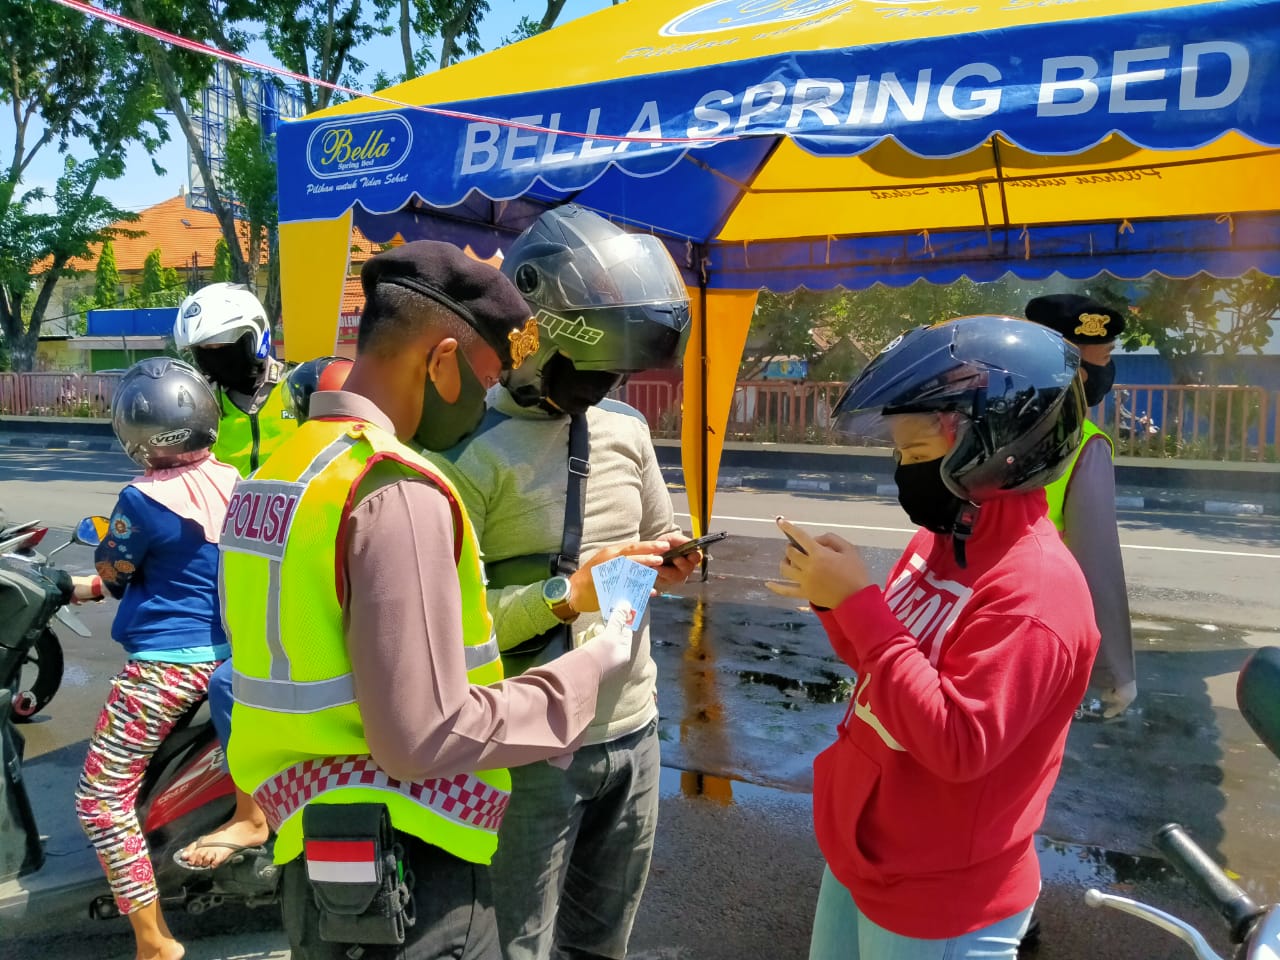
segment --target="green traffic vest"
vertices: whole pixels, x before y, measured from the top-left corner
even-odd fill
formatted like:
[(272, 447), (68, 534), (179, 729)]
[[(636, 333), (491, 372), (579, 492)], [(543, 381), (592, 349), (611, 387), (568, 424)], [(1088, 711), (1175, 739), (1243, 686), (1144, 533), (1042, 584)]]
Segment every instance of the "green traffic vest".
[(218, 394), (221, 411), (217, 438), (211, 450), (217, 459), (236, 468), (242, 476), (249, 476), (297, 428), (297, 422), (283, 404), (282, 380), (270, 392), (263, 406), (255, 414), (246, 414), (233, 404), (224, 390), (219, 389)]
[[(235, 782), (254, 795), (276, 834), (275, 861), (285, 863), (302, 852), (301, 811), (307, 803), (383, 803), (394, 827), (469, 861), (487, 865), (497, 847), (497, 831), (509, 800), (510, 776), (504, 768), (412, 783), (392, 779), (371, 757), (355, 692), (344, 632), (338, 548), (343, 520), (363, 478), (375, 462), (389, 459), (441, 488), (457, 505), (458, 534), (455, 552), (460, 585), (468, 683), (489, 685), (502, 679), (502, 668), (486, 602), (483, 570), (473, 529), (451, 484), (428, 463), (381, 429), (357, 420), (311, 420), (302, 425), (252, 477), (235, 487), (221, 535), (220, 589), (224, 621), (233, 650), (233, 718), (227, 758)], [(413, 683), (415, 679), (401, 676), (388, 682)]]
[(1095, 436), (1102, 436), (1106, 441), (1113, 457), (1114, 455), (1114, 444), (1111, 438), (1093, 422), (1085, 419), (1081, 443), (1073, 454), (1067, 468), (1059, 478), (1045, 488), (1049, 509), (1049, 517), (1060, 532), (1064, 530), (1064, 504), (1071, 477), (1081, 452), (1089, 441)]

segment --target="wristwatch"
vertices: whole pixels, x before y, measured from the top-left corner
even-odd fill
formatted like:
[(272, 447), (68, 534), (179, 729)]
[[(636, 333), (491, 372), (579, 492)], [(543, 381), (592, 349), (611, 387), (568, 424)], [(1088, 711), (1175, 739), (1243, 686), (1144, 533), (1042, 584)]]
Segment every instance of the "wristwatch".
[(543, 583), (542, 597), (551, 613), (564, 623), (571, 623), (578, 618), (579, 612), (573, 608), (570, 601), (572, 589), (569, 579), (563, 576), (554, 576)]

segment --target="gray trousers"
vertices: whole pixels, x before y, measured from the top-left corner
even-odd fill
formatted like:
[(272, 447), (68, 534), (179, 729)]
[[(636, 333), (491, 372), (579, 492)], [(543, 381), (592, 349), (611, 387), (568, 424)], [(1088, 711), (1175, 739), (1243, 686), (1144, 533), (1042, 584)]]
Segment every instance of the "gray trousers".
[(498, 849), (490, 871), (499, 935), (505, 960), (623, 960), (645, 884), (652, 856), (659, 802), (660, 749), (655, 720), (640, 731), (606, 743), (579, 748), (566, 771), (543, 762), (512, 769), (512, 797), (500, 830)]

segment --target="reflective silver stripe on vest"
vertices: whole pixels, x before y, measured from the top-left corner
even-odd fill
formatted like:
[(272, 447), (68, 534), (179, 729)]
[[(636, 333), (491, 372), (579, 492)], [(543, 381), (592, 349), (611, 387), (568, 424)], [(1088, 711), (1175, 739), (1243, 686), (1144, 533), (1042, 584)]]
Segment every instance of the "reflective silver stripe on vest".
[(297, 482), (305, 484), (309, 482), (317, 476), (339, 456), (348, 451), (358, 442), (358, 438), (345, 434), (322, 449), (299, 477)]
[(487, 642), (478, 645), (465, 647), (465, 656), (466, 670), (469, 672), (492, 663), (499, 659), (499, 648), (496, 636), (492, 636)]
[[(233, 692), (235, 701), (250, 707), (275, 712), (295, 714), (312, 713), (355, 703), (354, 678), (350, 673), (322, 681), (294, 681), (279, 678), (261, 679), (233, 672)], [(493, 663), (499, 659), (499, 648), (495, 637), (483, 644), (464, 648), (466, 668), (468, 672)]]
[(350, 673), (326, 680), (312, 682), (267, 680), (247, 676), (233, 671), (232, 687), (235, 701), (249, 707), (280, 713), (298, 714), (313, 713), (350, 704), (355, 702), (354, 680)]
[(278, 831), (283, 823), (320, 794), (344, 788), (360, 788), (396, 793), (439, 816), (463, 826), (496, 834), (506, 810), (511, 794), (486, 784), (471, 774), (460, 774), (448, 779), (441, 778), (417, 782), (403, 782), (391, 777), (374, 763), (370, 756), (343, 756), (308, 760), (289, 768), (266, 781), (252, 794), (262, 808), (273, 831)]
[(281, 572), (282, 560), (271, 558), (268, 562), (267, 604), (265, 622), (265, 638), (270, 658), (270, 677), (276, 681), (288, 681), (291, 675), (291, 662), (281, 640), (279, 600), (281, 589)]
[[(268, 559), (268, 577), (265, 626), (265, 636), (270, 656), (269, 676), (273, 681), (288, 681), (291, 677), (291, 664), (281, 638), (280, 606), (282, 551), (280, 559)], [(296, 482), (306, 485), (340, 456), (346, 453), (358, 442), (358, 438), (345, 433), (322, 449), (304, 470)]]

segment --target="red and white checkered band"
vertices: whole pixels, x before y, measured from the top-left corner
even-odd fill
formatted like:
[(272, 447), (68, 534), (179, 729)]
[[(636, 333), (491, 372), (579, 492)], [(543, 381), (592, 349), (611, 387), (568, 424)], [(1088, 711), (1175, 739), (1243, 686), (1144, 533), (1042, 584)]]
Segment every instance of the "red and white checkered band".
[(262, 784), (253, 795), (263, 810), (273, 831), (278, 831), (281, 825), (308, 802), (328, 791), (345, 788), (363, 788), (395, 792), (438, 815), (473, 828), (496, 832), (504, 816), (510, 797), (510, 793), (495, 788), (468, 774), (460, 774), (449, 779), (434, 779), (418, 782), (403, 782), (389, 776), (367, 756), (346, 756), (309, 760), (289, 768)]

